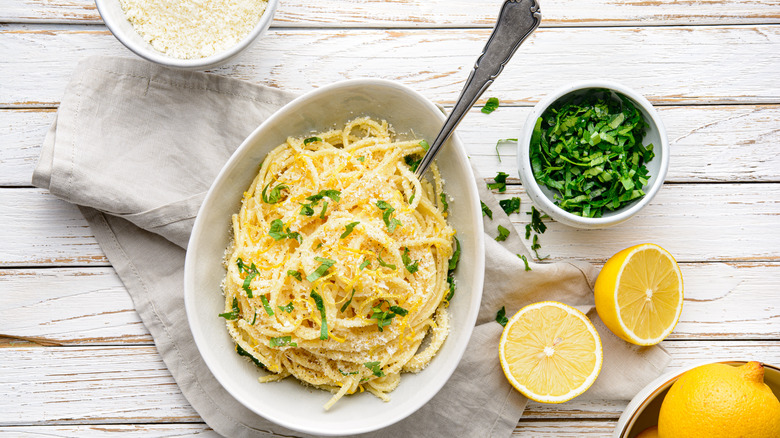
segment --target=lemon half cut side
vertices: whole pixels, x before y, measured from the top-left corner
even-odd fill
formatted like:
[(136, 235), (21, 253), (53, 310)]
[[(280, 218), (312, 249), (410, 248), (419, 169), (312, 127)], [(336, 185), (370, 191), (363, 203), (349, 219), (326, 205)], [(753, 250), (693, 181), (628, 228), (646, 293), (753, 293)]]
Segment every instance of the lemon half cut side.
[(607, 327), (620, 338), (637, 345), (647, 346), (659, 343), (673, 331), (679, 319), (683, 304), (683, 281), (680, 269), (672, 255), (658, 245), (647, 243), (634, 246), (619, 252), (609, 259), (600, 272), (594, 287), (596, 307), (599, 315)]
[(590, 320), (580, 311), (562, 303), (549, 301), (529, 305), (521, 309), (507, 322), (501, 337), (499, 347), (499, 356), (503, 371), (512, 386), (527, 397), (535, 401), (545, 403), (560, 403), (570, 400), (586, 391), (595, 381), (601, 369), (603, 358), (602, 344), (599, 336)]

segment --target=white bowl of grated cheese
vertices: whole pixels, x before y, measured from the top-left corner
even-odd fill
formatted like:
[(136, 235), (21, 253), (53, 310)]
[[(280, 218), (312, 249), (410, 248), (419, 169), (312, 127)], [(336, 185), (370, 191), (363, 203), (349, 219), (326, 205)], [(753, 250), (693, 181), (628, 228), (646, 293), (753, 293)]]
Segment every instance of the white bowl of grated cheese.
[(105, 24), (116, 38), (131, 51), (146, 60), (170, 67), (193, 70), (204, 70), (214, 68), (227, 63), (252, 44), (269, 27), (279, 0), (97, 0), (96, 5)]

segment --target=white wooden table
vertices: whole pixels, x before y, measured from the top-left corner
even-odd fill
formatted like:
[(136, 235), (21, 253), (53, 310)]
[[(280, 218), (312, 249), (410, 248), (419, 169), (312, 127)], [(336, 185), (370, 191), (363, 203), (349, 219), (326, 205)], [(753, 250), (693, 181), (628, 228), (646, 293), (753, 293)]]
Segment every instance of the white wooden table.
[[(495, 149), (497, 139), (517, 137), (531, 106), (547, 93), (573, 80), (608, 77), (639, 91), (656, 105), (668, 129), (672, 152), (671, 165), (665, 186), (642, 214), (623, 225), (600, 231), (575, 230), (553, 222), (541, 238), (542, 252), (556, 258), (576, 258), (599, 264), (622, 248), (645, 241), (658, 243), (676, 256), (683, 270), (687, 300), (676, 331), (662, 344), (674, 358), (669, 370), (705, 360), (750, 358), (780, 365), (780, 0), (689, 1), (599, 0), (541, 0), (543, 26), (527, 41), (485, 97), (497, 96), (503, 106), (490, 116), (472, 110), (458, 131), (485, 178), (502, 171), (517, 175), (513, 146), (500, 146), (501, 162)], [(79, 59), (95, 54), (133, 56), (106, 30), (91, 0), (0, 0), (0, 436), (113, 436), (121, 432), (144, 436), (215, 435), (187, 403), (161, 360), (128, 295), (76, 208), (29, 184), (46, 130), (52, 121), (66, 83)], [(282, 0), (271, 30), (241, 58), (213, 73), (301, 92), (345, 78), (378, 77), (404, 82), (445, 107), (452, 104), (492, 28), (501, 0)], [(626, 400), (574, 401), (559, 405), (530, 404), (515, 431), (516, 436), (568, 437), (608, 436), (626, 404)], [(522, 214), (512, 216), (522, 228), (531, 205), (516, 177), (505, 196), (522, 196)]]

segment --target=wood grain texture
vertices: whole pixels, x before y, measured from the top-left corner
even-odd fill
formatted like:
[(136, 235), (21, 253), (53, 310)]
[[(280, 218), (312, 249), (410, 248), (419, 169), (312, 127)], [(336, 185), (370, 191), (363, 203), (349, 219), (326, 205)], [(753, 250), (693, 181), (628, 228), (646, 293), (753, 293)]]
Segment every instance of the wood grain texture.
[[(285, 0), (280, 2), (272, 26), (321, 27), (492, 27), (501, 2), (497, 0), (410, 0), (389, 2), (385, 0), (332, 0), (316, 3), (299, 0)], [(667, 2), (633, 0), (617, 2), (613, 0), (594, 0), (586, 2), (574, 0), (545, 0), (541, 5), (543, 16), (542, 26), (599, 26), (709, 24), (779, 23), (778, 1), (768, 0), (709, 1), (705, 2), (691, 0)], [(102, 22), (92, 0), (6, 0), (0, 12), (0, 22), (98, 23)]]
[[(7, 395), (0, 399), (0, 426), (23, 426), (53, 424), (98, 424), (177, 423), (200, 422), (199, 418), (181, 394), (153, 346), (123, 346), (119, 347), (64, 347), (0, 348), (0, 393)], [(780, 363), (780, 343), (773, 341), (760, 342), (740, 341), (707, 342), (685, 341), (665, 341), (663, 345), (675, 359), (667, 370), (671, 371), (696, 363), (737, 358), (760, 360), (769, 363)], [(628, 401), (581, 401), (575, 400), (559, 405), (544, 405), (530, 403), (522, 419), (546, 418), (550, 419), (595, 418), (617, 419)]]
[[(667, 182), (778, 182), (777, 170), (780, 166), (780, 128), (776, 122), (780, 117), (780, 105), (726, 105), (728, 106), (659, 107), (658, 111), (667, 130), (672, 152)], [(482, 114), (478, 109), (472, 110), (456, 131), (466, 147), (467, 152), (481, 174), (487, 177), (501, 171), (517, 176), (516, 142), (501, 143), (498, 147), (499, 156), (495, 151), (498, 139), (517, 138), (531, 109), (527, 107), (501, 107), (491, 115)], [(39, 155), (42, 142), (56, 114), (55, 109), (0, 109), (0, 137), (6, 141), (0, 142), (0, 186), (28, 186)]]
[[(601, 263), (619, 250), (636, 243), (654, 242), (666, 248), (681, 262), (724, 261), (779, 261), (780, 234), (776, 232), (780, 216), (780, 191), (776, 184), (669, 184), (664, 186), (650, 204), (629, 221), (607, 229), (595, 230), (576, 229), (551, 221), (547, 231), (539, 239), (543, 247), (539, 255), (551, 255), (552, 260), (572, 258)], [(77, 265), (106, 266), (107, 262), (87, 224), (76, 207), (54, 197), (46, 191), (38, 189), (0, 188), (0, 205), (8, 206), (0, 210), (0, 266), (60, 266)], [(520, 213), (511, 215), (517, 232), (524, 233), (524, 227), (528, 222), (531, 203), (520, 186), (514, 185), (498, 198), (520, 196), (522, 203)]]
[(128, 425), (118, 424), (90, 425), (64, 425), (42, 426), (22, 426), (0, 427), (0, 437), (5, 438), (50, 438), (55, 437), (62, 438), (71, 437), (88, 438), (125, 437), (145, 437), (172, 438), (191, 437), (195, 436), (199, 438), (218, 438), (222, 437), (204, 423), (175, 423), (171, 424), (132, 424)]
[[(133, 303), (113, 269), (107, 268), (56, 268), (52, 269), (0, 269), (0, 342), (8, 346), (20, 345), (25, 340), (46, 345), (117, 345), (152, 344), (152, 339), (136, 312)], [(761, 339), (769, 340), (780, 338), (780, 307), (777, 302), (777, 292), (780, 288), (780, 263), (684, 263), (681, 267), (684, 278), (686, 299), (680, 321), (670, 338), (675, 340), (738, 339), (752, 340)]]
[[(491, 87), (490, 94), (499, 96), (505, 104), (530, 106), (555, 88), (583, 79), (608, 77), (635, 89), (656, 104), (780, 103), (780, 83), (774, 79), (780, 67), (780, 25), (636, 28), (581, 28), (541, 29), (533, 34)], [(274, 29), (233, 63), (218, 69), (216, 73), (301, 93), (346, 78), (375, 77), (396, 80), (417, 90), (438, 103), (453, 104), (489, 34), (489, 29), (443, 29), (432, 32), (417, 30), (294, 30)], [(58, 102), (77, 62), (87, 55), (109, 55), (132, 56), (103, 26), (49, 25), (6, 25), (0, 31), (0, 59), (7, 60), (0, 74), (0, 107), (53, 106)]]

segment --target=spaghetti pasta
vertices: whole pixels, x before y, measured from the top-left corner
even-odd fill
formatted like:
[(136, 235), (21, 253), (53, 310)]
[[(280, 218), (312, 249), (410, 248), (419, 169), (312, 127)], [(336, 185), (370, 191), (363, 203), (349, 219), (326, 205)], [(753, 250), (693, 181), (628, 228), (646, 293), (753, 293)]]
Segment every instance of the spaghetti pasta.
[(270, 372), (258, 379), (263, 383), (293, 376), (303, 382), (333, 392), (326, 410), (343, 396), (365, 390), (385, 401), (399, 383), (401, 372), (420, 372), (431, 360), (447, 338), (449, 326), (447, 306), (454, 290), (452, 274), (459, 250), (454, 230), (446, 220), (448, 206), (437, 167), (432, 166), (433, 181), (420, 180), (412, 173), (416, 161), (428, 146), (423, 140), (394, 141), (388, 124), (365, 117), (348, 122), (343, 129), (330, 130), (308, 138), (291, 138), (270, 152), (249, 189), (244, 194), (240, 211), (232, 217), (233, 238), (226, 254), (227, 273), (223, 284), (226, 324), (239, 352)]

